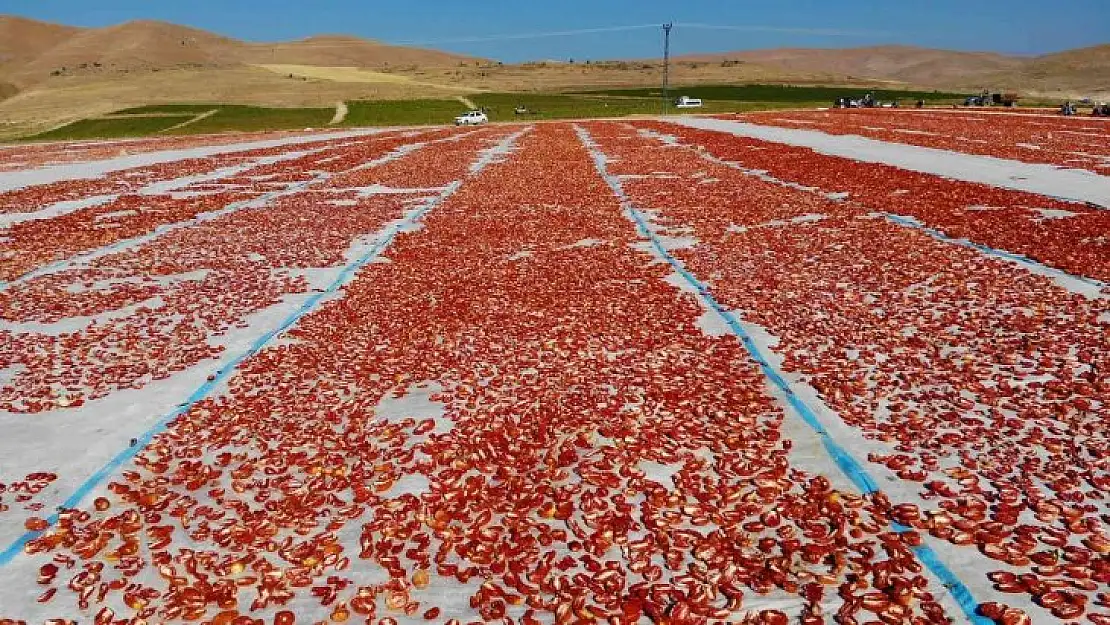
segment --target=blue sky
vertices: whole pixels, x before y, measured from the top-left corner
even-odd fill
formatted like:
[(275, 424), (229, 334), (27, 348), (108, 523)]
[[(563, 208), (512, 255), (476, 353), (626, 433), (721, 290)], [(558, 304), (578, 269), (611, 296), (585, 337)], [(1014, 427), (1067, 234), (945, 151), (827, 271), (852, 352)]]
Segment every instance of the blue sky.
[[(473, 41), (489, 36), (516, 35), (660, 23), (668, 19), (678, 23), (672, 38), (676, 54), (774, 47), (844, 47), (890, 43), (1023, 54), (1036, 54), (1110, 42), (1110, 0), (848, 0), (557, 0), (546, 2), (531, 0), (426, 0), (381, 2), (346, 0), (0, 0), (0, 12), (84, 26), (101, 26), (133, 19), (159, 19), (197, 27), (248, 40), (287, 40), (323, 33), (345, 33), (392, 42), (417, 42), (444, 49), (504, 60), (629, 58), (659, 55), (660, 34), (649, 29), (531, 38)], [(749, 30), (717, 30), (683, 27), (682, 23), (741, 27)]]

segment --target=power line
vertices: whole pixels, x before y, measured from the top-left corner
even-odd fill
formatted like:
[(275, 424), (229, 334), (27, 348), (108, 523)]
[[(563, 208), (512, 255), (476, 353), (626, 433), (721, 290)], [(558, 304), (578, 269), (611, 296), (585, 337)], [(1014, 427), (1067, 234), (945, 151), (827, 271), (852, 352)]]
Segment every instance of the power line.
[[(453, 43), (473, 43), (550, 38), (653, 29), (659, 28), (659, 24), (655, 23), (574, 29), (542, 32), (508, 33), (436, 39), (397, 41), (392, 43), (400, 45), (435, 45)], [(733, 25), (678, 22), (673, 25), (688, 29), (715, 30), (741, 32), (759, 32), (834, 37), (890, 36), (890, 33), (878, 31), (865, 31), (801, 27), (780, 27), (756, 25)]]
[(618, 32), (659, 28), (657, 24), (643, 24), (639, 25), (630, 25), (579, 29), (558, 31), (506, 34), (489, 35), (416, 41), (402, 41), (394, 43), (402, 45), (434, 45), (448, 43), (470, 43), (512, 40), (521, 40), (581, 35), (590, 34)]

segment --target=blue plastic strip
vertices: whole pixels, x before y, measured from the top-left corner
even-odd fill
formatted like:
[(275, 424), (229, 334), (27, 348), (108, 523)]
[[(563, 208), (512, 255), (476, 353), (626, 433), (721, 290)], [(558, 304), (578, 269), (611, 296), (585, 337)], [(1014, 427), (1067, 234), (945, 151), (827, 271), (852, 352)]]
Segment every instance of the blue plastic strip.
[[(162, 432), (171, 421), (185, 413), (211, 393), (214, 388), (228, 378), (242, 362), (258, 353), (268, 343), (294, 325), (323, 299), (337, 291), (353, 274), (375, 258), (389, 245), (400, 231), (400, 227), (394, 225), (387, 234), (364, 255), (343, 270), (336, 279), (322, 292), (315, 293), (299, 308), (283, 320), (280, 326), (262, 335), (244, 352), (224, 365), (212, 379), (206, 381), (175, 410), (162, 418), (145, 432), (136, 438), (137, 444), (122, 451), (87, 479), (60, 506), (70, 509), (77, 507), (82, 500), (125, 463), (132, 459), (149, 444), (156, 435)], [(27, 543), (43, 534), (45, 530), (37, 532), (27, 532), (0, 553), (0, 566), (5, 565), (21, 552)], [(404, 225), (409, 225), (417, 220), (430, 209), (430, 204), (405, 220)], [(45, 520), (52, 526), (58, 521), (58, 514), (54, 513)]]
[[(824, 447), (842, 472), (864, 493), (871, 494), (880, 491), (879, 486), (862, 465), (845, 449), (836, 442), (824, 427), (815, 413), (794, 393), (789, 384), (761, 353), (751, 337), (731, 313), (722, 308), (709, 292), (707, 287), (686, 270), (678, 260), (668, 253), (648, 226), (642, 214), (634, 208), (627, 206), (641, 235), (649, 239), (654, 248), (691, 286), (695, 288), (710, 307), (723, 318), (767, 377), (785, 396), (788, 403), (818, 435)], [(978, 602), (967, 587), (952, 570), (943, 564), (936, 553), (928, 545), (923, 544), (911, 548), (920, 561), (943, 583), (969, 620), (977, 625), (994, 625), (992, 620), (977, 614)], [(911, 528), (895, 523), (892, 528), (899, 533), (909, 532)]]
[[(61, 504), (62, 508), (72, 509), (124, 464), (132, 459), (175, 419), (185, 413), (211, 393), (216, 387), (230, 376), (242, 362), (256, 354), (269, 342), (294, 325), (324, 298), (334, 293), (347, 282), (351, 276), (382, 253), (392, 242), (399, 233), (414, 225), (428, 212), (443, 202), (462, 186), (458, 181), (446, 188), (442, 194), (419, 209), (412, 212), (404, 219), (392, 225), (368, 252), (346, 267), (324, 291), (313, 294), (303, 305), (283, 320), (280, 326), (259, 337), (246, 351), (224, 365), (211, 380), (207, 380), (176, 409), (161, 419), (136, 439), (136, 444), (120, 452), (105, 465), (88, 478)], [(0, 553), (0, 566), (6, 565), (22, 552), (27, 543), (44, 534), (47, 530), (26, 532), (18, 538)], [(493, 160), (482, 156), (470, 174), (476, 173)], [(57, 523), (59, 515), (55, 512), (46, 519), (50, 527)], [(507, 138), (503, 143), (514, 141), (522, 135), (524, 130)]]
[[(613, 191), (619, 196), (624, 207), (633, 217), (640, 235), (649, 241), (658, 254), (692, 287), (697, 291), (707, 305), (723, 318), (768, 379), (784, 394), (788, 403), (818, 435), (823, 445), (842, 472), (866, 495), (880, 491), (878, 485), (859, 461), (833, 439), (814, 412), (797, 396), (783, 376), (762, 354), (750, 335), (729, 311), (725, 310), (714, 298), (705, 284), (700, 281), (663, 247), (662, 243), (652, 231), (642, 213), (631, 204), (618, 181), (607, 172), (604, 154), (595, 154), (596, 166)], [(978, 602), (957, 575), (943, 563), (929, 546), (923, 544), (912, 548), (916, 556), (942, 583), (958, 604), (967, 619), (976, 625), (994, 625), (993, 620), (977, 614)], [(579, 129), (580, 136), (590, 148), (597, 149), (584, 130)], [(892, 529), (899, 533), (909, 532), (911, 528), (893, 522)]]
[(1093, 278), (1078, 276), (1044, 264), (1040, 262), (1022, 255), (994, 248), (967, 240), (954, 238), (937, 229), (926, 226), (914, 218), (883, 212), (883, 217), (893, 223), (918, 230), (937, 240), (973, 249), (986, 255), (1000, 258), (1064, 278), (1078, 281), (1102, 289), (1108, 287), (1105, 283)]
[(636, 222), (640, 235), (649, 239), (656, 252), (669, 263), (673, 269), (695, 288), (712, 310), (721, 316), (732, 331), (741, 341), (751, 356), (759, 365), (764, 375), (780, 390), (784, 393), (788, 403), (818, 435), (825, 448), (841, 470), (862, 490), (867, 493), (872, 493), (880, 490), (877, 484), (860, 464), (845, 450), (836, 443), (824, 427), (817, 416), (793, 391), (789, 384), (761, 353), (751, 337), (733, 315), (721, 307), (709, 292), (706, 286), (685, 269), (680, 262), (668, 253), (657, 238), (651, 231), (642, 214), (636, 209), (629, 207), (629, 211)]

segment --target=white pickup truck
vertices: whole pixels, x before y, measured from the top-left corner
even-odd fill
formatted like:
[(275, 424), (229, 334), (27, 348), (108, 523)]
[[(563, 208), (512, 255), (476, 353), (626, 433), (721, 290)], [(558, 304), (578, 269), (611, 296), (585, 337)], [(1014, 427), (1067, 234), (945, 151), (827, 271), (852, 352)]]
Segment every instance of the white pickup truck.
[(484, 112), (475, 110), (466, 113), (455, 118), (455, 126), (472, 125), (477, 125), (484, 124), (489, 122), (488, 116)]
[(699, 108), (703, 106), (702, 100), (698, 98), (693, 98), (686, 96), (680, 96), (675, 102), (676, 108)]

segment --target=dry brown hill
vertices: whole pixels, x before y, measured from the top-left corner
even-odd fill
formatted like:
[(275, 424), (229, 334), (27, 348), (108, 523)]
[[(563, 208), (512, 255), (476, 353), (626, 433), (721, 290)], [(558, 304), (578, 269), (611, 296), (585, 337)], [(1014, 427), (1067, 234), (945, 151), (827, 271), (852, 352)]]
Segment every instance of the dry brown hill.
[(37, 21), (19, 17), (0, 15), (0, 67), (9, 64), (34, 58), (81, 30), (79, 28)]
[(151, 71), (184, 67), (217, 67), (237, 64), (233, 53), (244, 45), (240, 42), (200, 30), (155, 21), (137, 21), (104, 28), (81, 29), (10, 70), (11, 76), (22, 85), (38, 84), (52, 76)]
[(180, 69), (229, 68), (257, 64), (283, 64), (368, 67), (407, 66), (452, 66), (477, 59), (438, 51), (387, 45), (354, 37), (338, 36), (315, 37), (300, 41), (273, 43), (248, 43), (201, 30), (157, 21), (134, 21), (102, 28), (78, 28), (54, 25), (18, 17), (0, 16), (0, 60), (0, 79), (25, 88), (59, 77), (99, 75), (117, 75)]
[(445, 52), (396, 46), (343, 35), (319, 36), (299, 41), (272, 43), (246, 42), (193, 28), (157, 21), (135, 21), (103, 28), (81, 28), (56, 25), (13, 16), (0, 16), (0, 128), (48, 126), (135, 105), (186, 102), (217, 102), (296, 106), (333, 106), (337, 100), (428, 97), (446, 97), (470, 91), (458, 69), (490, 62)]
[(11, 76), (17, 68), (21, 67), (41, 54), (57, 45), (80, 30), (73, 27), (47, 23), (11, 16), (0, 16), (0, 100), (4, 100), (18, 93), (19, 88)]
[(1110, 95), (1110, 43), (1037, 57), (1031, 61), (1022, 73), (1022, 78), (1046, 92), (1059, 91), (1081, 92), (1081, 95), (1100, 93)]
[(1022, 59), (991, 53), (961, 52), (902, 46), (880, 46), (848, 49), (788, 49), (745, 51), (720, 55), (701, 56), (703, 60), (724, 58), (790, 69), (864, 78), (888, 80), (918, 84), (942, 83), (965, 76), (970, 72), (1001, 71), (1019, 68), (1024, 63)]
[(1070, 71), (1085, 71), (1096, 70), (1104, 73), (1110, 66), (1110, 43), (1101, 45), (1070, 50), (1038, 57), (1032, 63), (1035, 67), (1059, 71), (1063, 70)]
[(428, 67), (442, 67), (480, 61), (476, 58), (452, 54), (436, 50), (388, 45), (351, 36), (330, 35), (313, 37), (299, 41), (278, 43), (251, 43), (236, 51), (238, 60), (245, 63), (258, 64), (287, 64), (338, 67), (354, 67), (377, 68), (415, 66)]

